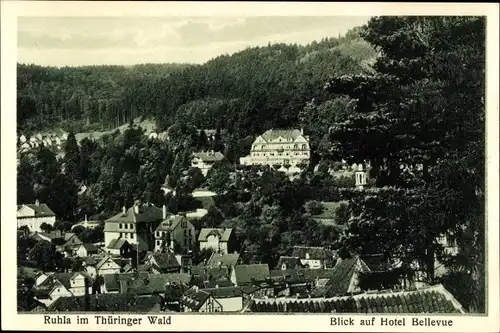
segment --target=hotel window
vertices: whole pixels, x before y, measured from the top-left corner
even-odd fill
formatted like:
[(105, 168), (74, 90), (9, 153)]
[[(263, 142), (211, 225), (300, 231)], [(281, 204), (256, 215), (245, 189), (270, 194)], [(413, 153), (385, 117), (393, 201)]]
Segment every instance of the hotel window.
[(127, 239), (128, 237), (128, 233), (125, 233), (125, 237), (123, 238)]
[(119, 227), (121, 230), (123, 227), (123, 226), (120, 222)]
[(132, 232), (130, 235), (130, 239), (134, 239), (134, 235)]
[(122, 238), (123, 237), (123, 233), (120, 233), (119, 236), (119, 238)]
[(302, 147), (303, 150), (306, 150), (307, 149), (307, 145), (305, 144), (303, 144)]

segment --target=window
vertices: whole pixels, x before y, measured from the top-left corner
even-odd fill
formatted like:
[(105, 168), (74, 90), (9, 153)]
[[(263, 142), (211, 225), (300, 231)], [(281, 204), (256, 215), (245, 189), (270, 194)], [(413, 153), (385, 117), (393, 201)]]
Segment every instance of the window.
[(305, 144), (303, 144), (302, 147), (303, 150), (306, 150), (307, 149), (307, 145)]
[(123, 226), (120, 222), (119, 227), (121, 230), (123, 227)]
[(187, 228), (187, 221), (185, 220), (184, 219), (181, 223), (181, 228)]
[(132, 232), (130, 235), (131, 240), (132, 239), (134, 239), (134, 235)]
[(120, 233), (119, 236), (119, 238), (122, 238), (123, 237), (123, 233)]

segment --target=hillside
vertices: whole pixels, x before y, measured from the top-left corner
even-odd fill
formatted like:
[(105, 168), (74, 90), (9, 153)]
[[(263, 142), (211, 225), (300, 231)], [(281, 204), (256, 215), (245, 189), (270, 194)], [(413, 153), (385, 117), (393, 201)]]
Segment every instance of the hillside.
[(18, 64), (18, 129), (26, 133), (57, 127), (80, 132), (107, 131), (122, 125), (139, 116), (155, 118), (157, 124), (162, 130), (181, 120), (198, 127), (214, 128), (219, 127), (237, 131), (242, 135), (248, 135), (269, 127), (286, 127), (295, 125), (298, 121), (298, 114), (310, 99), (322, 100), (321, 86), (330, 75), (363, 72), (367, 70), (366, 65), (377, 55), (371, 46), (359, 37), (359, 32), (355, 29), (340, 38), (329, 38), (303, 46), (279, 44), (250, 48), (232, 55), (223, 55), (213, 59), (202, 65), (166, 64), (152, 64), (132, 66), (103, 66), (55, 68)]

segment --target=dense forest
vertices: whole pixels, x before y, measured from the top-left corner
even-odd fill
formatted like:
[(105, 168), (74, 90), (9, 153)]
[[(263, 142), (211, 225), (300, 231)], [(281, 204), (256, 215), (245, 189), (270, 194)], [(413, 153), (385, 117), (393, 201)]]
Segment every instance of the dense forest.
[(242, 136), (273, 127), (288, 127), (298, 124), (298, 114), (306, 102), (323, 97), (321, 87), (329, 76), (364, 72), (376, 54), (372, 47), (359, 37), (359, 29), (354, 29), (341, 38), (326, 38), (319, 42), (313, 42), (306, 46), (278, 44), (250, 48), (232, 55), (221, 55), (201, 65), (152, 64), (127, 67), (117, 66), (104, 66), (51, 68), (18, 64), (18, 130), (27, 132), (61, 126), (67, 130), (78, 132), (82, 131), (115, 128), (140, 115), (155, 118), (159, 129), (164, 130), (181, 119), (200, 128), (225, 128), (237, 132)]
[[(405, 269), (417, 261), (429, 283), (442, 282), (470, 311), (483, 312), (485, 308), (484, 148), (485, 22), (482, 18), (454, 17), (378, 17), (343, 37), (327, 39), (304, 46), (280, 44), (248, 49), (230, 56), (221, 56), (202, 65), (168, 68), (154, 73), (130, 75), (132, 69), (115, 68), (100, 72), (99, 68), (44, 68), (20, 65), (18, 123), (22, 130), (45, 129), (54, 126), (75, 126), (72, 131), (101, 126), (108, 128), (127, 122), (137, 114), (155, 117), (159, 129), (169, 131), (168, 142), (149, 140), (135, 127), (103, 136), (96, 141), (86, 139), (78, 145), (73, 134), (68, 137), (62, 160), (45, 147), (21, 156), (18, 168), (18, 202), (31, 202), (36, 198), (48, 203), (60, 218), (57, 228), (67, 229), (85, 214), (112, 214), (137, 198), (159, 205), (166, 204), (172, 213), (196, 208), (200, 204), (189, 195), (192, 189), (203, 185), (218, 193), (218, 199), (207, 215), (196, 223), (196, 228), (222, 226), (234, 228), (244, 262), (266, 262), (273, 267), (279, 257), (290, 253), (291, 246), (299, 244), (335, 248), (344, 258), (356, 254), (383, 254), (388, 262), (399, 259)], [(326, 159), (330, 161), (369, 162), (374, 188), (358, 191), (345, 179), (333, 177), (321, 162), (316, 172), (310, 167), (293, 180), (272, 168), (236, 167), (237, 157), (245, 154), (255, 135), (268, 128), (301, 126), (311, 137), (313, 163)], [(315, 221), (305, 209), (308, 201), (349, 201), (349, 219), (343, 219), (342, 226), (327, 226)], [(197, 168), (189, 168), (189, 156), (194, 150), (215, 148), (224, 152), (228, 159), (212, 168), (205, 179)], [(443, 234), (456, 241), (460, 250), (457, 256), (449, 256), (436, 240)], [(452, 273), (442, 279), (435, 276), (434, 257), (439, 258)], [(218, 129), (216, 142), (207, 140), (200, 128)], [(177, 194), (163, 196), (161, 186), (166, 182)], [(99, 77), (94, 84), (82, 83), (85, 76), (74, 73), (88, 73), (89, 79)], [(89, 187), (83, 195), (76, 194), (81, 181)]]

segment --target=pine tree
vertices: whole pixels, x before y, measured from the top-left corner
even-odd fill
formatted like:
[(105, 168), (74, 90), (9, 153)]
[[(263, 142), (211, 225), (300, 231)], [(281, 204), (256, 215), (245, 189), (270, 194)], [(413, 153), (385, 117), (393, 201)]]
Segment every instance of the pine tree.
[(70, 177), (76, 182), (79, 182), (81, 179), (81, 163), (80, 150), (75, 137), (75, 133), (69, 133), (67, 140), (64, 147), (64, 153), (65, 173)]
[(361, 193), (352, 207), (355, 218), (343, 243), (354, 251), (384, 251), (388, 257), (402, 257), (406, 264), (417, 258), (432, 281), (434, 270), (434, 255), (442, 252), (435, 239), (441, 234), (471, 235), (475, 255), (463, 245), (460, 250), (469, 257), (462, 264), (475, 273), (479, 295), (485, 290), (478, 277), (484, 276), (484, 106), (485, 19), (477, 17), (379, 17), (370, 20), (362, 33), (365, 39), (380, 49), (380, 56), (374, 65), (375, 73), (370, 75), (338, 77), (332, 78), (326, 85), (327, 90), (336, 94), (346, 94), (357, 101), (355, 112), (346, 120), (336, 124), (331, 130), (331, 138), (338, 153), (349, 162), (370, 162), (372, 176), (376, 177), (378, 187), (388, 187), (377, 192)]

